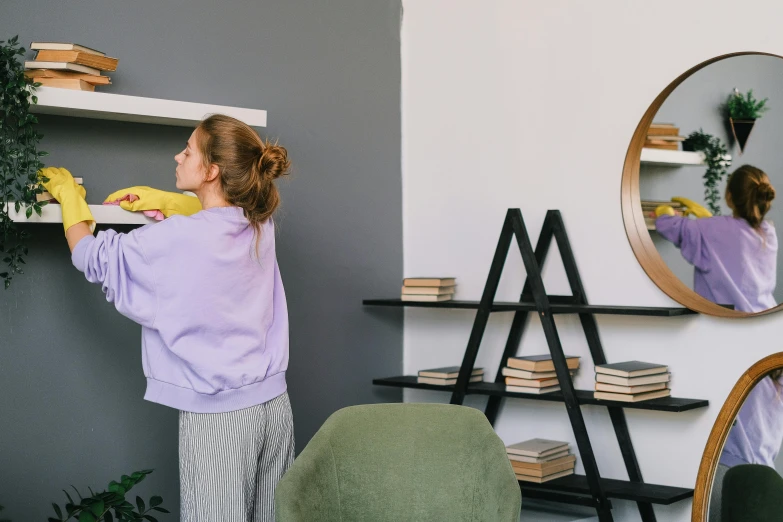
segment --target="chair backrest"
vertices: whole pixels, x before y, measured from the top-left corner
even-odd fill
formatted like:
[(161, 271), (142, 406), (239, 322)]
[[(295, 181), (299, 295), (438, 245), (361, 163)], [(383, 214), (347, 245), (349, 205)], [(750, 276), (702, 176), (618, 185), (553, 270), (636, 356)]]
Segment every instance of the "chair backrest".
[(276, 521), (283, 522), (312, 520), (325, 521), (391, 521), (412, 520), (486, 521), (518, 522), (521, 502), (519, 485), (507, 457), (504, 445), (482, 413), (476, 409), (453, 405), (406, 403), (356, 406), (337, 411), (326, 421), (278, 484), (276, 494)]
[(723, 482), (721, 498), (721, 522), (777, 522), (783, 519), (783, 506), (780, 501), (783, 497), (783, 480), (776, 470), (768, 466), (755, 464), (732, 466), (726, 473)]

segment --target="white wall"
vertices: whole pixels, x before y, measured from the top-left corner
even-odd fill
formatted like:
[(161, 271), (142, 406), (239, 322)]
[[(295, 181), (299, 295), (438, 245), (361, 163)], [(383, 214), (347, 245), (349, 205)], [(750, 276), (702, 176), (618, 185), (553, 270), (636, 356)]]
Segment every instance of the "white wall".
[[(561, 209), (590, 301), (600, 304), (672, 305), (641, 270), (627, 242), (620, 212), (620, 179), (626, 149), (637, 122), (656, 95), (673, 79), (693, 65), (716, 55), (745, 49), (783, 54), (783, 3), (750, 0), (742, 4), (720, 0), (669, 3), (613, 0), (599, 2), (494, 0), (404, 0), (403, 39), (403, 141), (404, 275), (456, 275), (459, 299), (479, 299), (507, 207), (521, 207), (535, 241), (547, 208)], [(611, 361), (638, 359), (669, 364), (674, 374), (673, 393), (677, 396), (710, 399), (710, 408), (680, 414), (627, 410), (627, 416), (642, 472), (648, 482), (693, 488), (702, 450), (717, 413), (736, 379), (757, 359), (781, 349), (783, 314), (748, 320), (719, 320), (708, 317), (674, 318), (599, 317), (599, 325), (607, 358)], [(407, 310), (405, 326), (404, 367), (408, 375), (423, 367), (459, 364), (472, 323), (471, 312)], [(516, 400), (507, 402), (495, 427), (507, 444), (535, 436), (574, 441), (563, 405)], [(603, 476), (627, 479), (608, 416), (602, 407), (584, 407), (584, 414)], [(558, 322), (566, 352), (582, 355), (584, 364), (576, 379), (577, 388), (591, 389), (594, 371), (576, 318), (562, 317)], [(494, 316), (477, 360), (494, 378), (511, 316)], [(512, 253), (498, 298), (517, 299), (525, 275), (518, 254)], [(689, 501), (655, 508), (660, 521), (690, 521)], [(558, 261), (544, 271), (550, 293), (565, 293), (569, 287)], [(535, 327), (524, 337), (521, 350), (527, 354), (546, 351), (542, 333)], [(615, 500), (615, 520), (639, 520), (635, 504)], [(445, 393), (408, 391), (405, 400), (447, 401)], [(780, 98), (769, 92), (770, 104), (778, 107)]]

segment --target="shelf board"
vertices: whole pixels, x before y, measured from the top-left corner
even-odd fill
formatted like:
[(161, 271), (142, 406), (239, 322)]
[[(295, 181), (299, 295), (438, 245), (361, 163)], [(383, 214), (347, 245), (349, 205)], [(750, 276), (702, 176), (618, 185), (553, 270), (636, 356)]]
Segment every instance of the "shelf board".
[[(146, 216), (141, 212), (133, 212), (124, 210), (118, 206), (110, 205), (88, 205), (93, 216), (98, 224), (123, 224), (144, 225), (157, 222), (155, 220)], [(29, 220), (25, 215), (25, 209), (23, 206), (17, 214), (13, 203), (8, 203), (7, 208), (9, 216), (14, 222), (35, 224), (46, 223), (62, 223), (62, 217), (60, 205), (51, 203), (46, 205), (42, 208), (42, 216), (33, 213)]]
[[(596, 305), (586, 305), (567, 302), (567, 296), (562, 296), (562, 299), (550, 299), (550, 307), (553, 314), (563, 314), (586, 313), (608, 315), (654, 316), (667, 317), (687, 315), (693, 315), (697, 312), (685, 308), (677, 307), (651, 307)], [(404, 301), (400, 299), (372, 299), (363, 301), (363, 305), (455, 309), (478, 309), (480, 303), (476, 301), (460, 301), (456, 300), (437, 302), (426, 302)], [(532, 302), (501, 302), (495, 301), (492, 307), (492, 311), (497, 312), (526, 311), (537, 311), (536, 305)]]
[[(665, 505), (669, 505), (693, 496), (693, 489), (627, 481), (614, 479), (601, 478), (601, 484), (606, 496), (610, 498)], [(540, 492), (549, 491), (575, 495), (583, 497), (589, 496), (590, 492), (586, 476), (582, 475), (569, 475), (540, 484), (526, 481), (518, 481), (523, 495), (527, 492)]]
[(81, 91), (50, 87), (39, 87), (35, 94), (38, 98), (38, 103), (29, 106), (32, 113), (87, 118), (177, 126), (194, 127), (208, 114), (219, 113), (234, 117), (254, 127), (266, 127), (267, 111), (253, 109), (142, 97), (97, 92)]
[[(668, 397), (633, 403), (629, 402), (600, 400), (593, 397), (593, 391), (587, 390), (575, 390), (578, 402), (582, 405), (595, 405), (621, 407), (628, 409), (639, 409), (672, 412), (681, 412), (708, 406), (708, 400), (698, 399), (689, 399)], [(500, 396), (504, 397), (556, 402), (564, 402), (564, 398), (561, 392), (555, 392), (544, 394), (530, 394), (505, 391), (505, 383), (481, 382), (469, 384), (467, 394), (474, 395)], [(406, 388), (446, 391), (453, 392), (454, 386), (445, 386), (417, 383), (417, 376), (399, 376), (395, 377), (374, 379), (372, 384), (379, 385)]]
[(642, 164), (676, 167), (685, 166), (695, 166), (706, 165), (703, 153), (697, 152), (665, 150), (661, 149), (643, 148), (641, 154), (640, 160)]

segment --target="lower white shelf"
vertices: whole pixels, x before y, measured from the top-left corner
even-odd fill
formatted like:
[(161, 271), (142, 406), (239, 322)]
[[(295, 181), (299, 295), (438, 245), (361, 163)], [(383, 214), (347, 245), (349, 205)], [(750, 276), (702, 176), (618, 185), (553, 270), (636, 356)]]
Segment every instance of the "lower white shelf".
[[(127, 211), (118, 206), (110, 205), (88, 205), (97, 224), (131, 224), (144, 225), (157, 222), (153, 219), (146, 216), (141, 212), (135, 212)], [(23, 223), (62, 223), (62, 219), (61, 208), (59, 204), (48, 204), (42, 208), (42, 215), (38, 216), (34, 211), (29, 219), (25, 216), (26, 207), (22, 207), (18, 213), (15, 210), (13, 203), (9, 203), (7, 207), (9, 216), (14, 222)]]

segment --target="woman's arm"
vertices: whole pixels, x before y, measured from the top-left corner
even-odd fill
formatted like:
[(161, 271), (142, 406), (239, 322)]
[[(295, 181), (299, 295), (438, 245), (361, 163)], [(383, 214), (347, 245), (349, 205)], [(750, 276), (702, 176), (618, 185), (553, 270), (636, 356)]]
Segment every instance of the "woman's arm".
[(73, 252), (77, 244), (86, 236), (92, 236), (88, 222), (84, 221), (75, 224), (66, 230), (66, 237), (71, 253)]
[(659, 234), (679, 248), (683, 257), (694, 266), (704, 271), (709, 270), (709, 260), (701, 225), (705, 219), (693, 220), (685, 217), (665, 215), (661, 215), (655, 222), (656, 229)]

